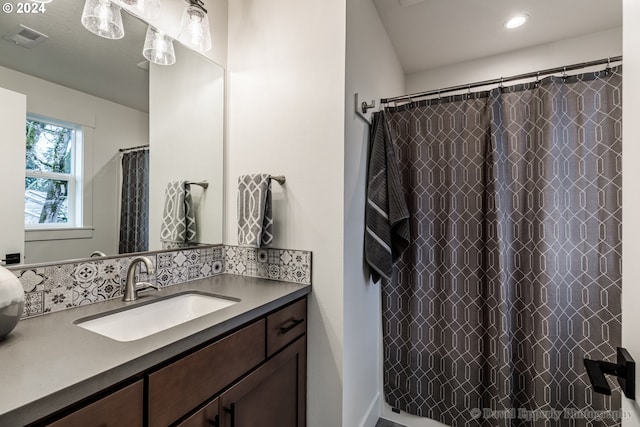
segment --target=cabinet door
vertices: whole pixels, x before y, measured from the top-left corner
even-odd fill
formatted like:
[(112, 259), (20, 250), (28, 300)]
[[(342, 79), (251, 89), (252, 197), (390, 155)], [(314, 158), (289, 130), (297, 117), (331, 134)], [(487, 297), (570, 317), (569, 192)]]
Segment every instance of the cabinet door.
[(234, 386), (220, 396), (221, 415), (221, 427), (304, 427), (306, 422), (306, 336), (303, 336)]
[(143, 426), (143, 381), (138, 381), (95, 402), (90, 404), (51, 424), (48, 426), (55, 427), (120, 427), (125, 426), (130, 427)]

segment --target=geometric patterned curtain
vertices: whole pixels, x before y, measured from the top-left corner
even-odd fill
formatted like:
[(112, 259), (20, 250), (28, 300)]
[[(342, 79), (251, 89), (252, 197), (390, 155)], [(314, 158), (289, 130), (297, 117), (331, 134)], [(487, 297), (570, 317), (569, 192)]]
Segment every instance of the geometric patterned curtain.
[(148, 251), (149, 230), (149, 149), (143, 149), (122, 153), (122, 181), (119, 250), (120, 254)]
[[(391, 406), (416, 415), (428, 417), (452, 426), (619, 426), (620, 390), (614, 387), (612, 397), (594, 393), (583, 365), (583, 358), (615, 360), (616, 348), (621, 345), (621, 145), (622, 68), (617, 67), (607, 71), (563, 78), (550, 77), (534, 83), (386, 109), (384, 113), (399, 166), (402, 183), (410, 213), (411, 243), (395, 263), (392, 278), (382, 284), (385, 399)], [(593, 420), (596, 413), (605, 416), (602, 421)]]

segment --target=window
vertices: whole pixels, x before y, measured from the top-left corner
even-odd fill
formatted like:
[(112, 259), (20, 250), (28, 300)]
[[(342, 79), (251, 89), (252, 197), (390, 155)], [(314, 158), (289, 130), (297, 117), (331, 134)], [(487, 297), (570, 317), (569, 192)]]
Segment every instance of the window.
[(81, 126), (29, 114), (26, 123), (26, 167), (25, 190), (25, 226), (32, 229), (43, 228), (65, 228), (82, 227), (82, 130)]

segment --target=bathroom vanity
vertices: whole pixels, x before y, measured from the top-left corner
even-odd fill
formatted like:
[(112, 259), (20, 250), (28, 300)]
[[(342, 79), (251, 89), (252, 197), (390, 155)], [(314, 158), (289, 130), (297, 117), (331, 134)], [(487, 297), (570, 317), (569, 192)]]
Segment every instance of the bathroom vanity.
[(240, 299), (237, 304), (137, 341), (119, 342), (80, 328), (72, 322), (118, 308), (124, 303), (113, 300), (22, 321), (11, 336), (0, 345), (0, 375), (6, 379), (0, 392), (0, 425), (105, 426), (201, 426), (236, 427), (256, 425), (270, 427), (304, 426), (306, 418), (306, 305), (311, 286), (230, 275), (223, 275), (175, 286), (141, 298), (158, 298), (187, 291), (196, 291)]

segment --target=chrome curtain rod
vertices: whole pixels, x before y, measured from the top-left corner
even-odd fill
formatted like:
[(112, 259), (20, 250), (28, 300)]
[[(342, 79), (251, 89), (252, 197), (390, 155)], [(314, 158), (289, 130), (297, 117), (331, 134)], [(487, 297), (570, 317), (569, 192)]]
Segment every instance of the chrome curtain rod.
[(581, 63), (548, 69), (536, 72), (532, 72), (508, 77), (477, 82), (469, 84), (454, 86), (441, 89), (428, 91), (388, 98), (383, 98), (380, 100), (381, 104), (385, 104), (396, 101), (413, 101), (417, 98), (421, 98), (429, 96), (440, 95), (446, 93), (464, 90), (468, 90), (479, 87), (505, 83), (529, 78), (546, 76), (557, 73), (577, 70), (580, 69), (605, 64), (609, 65), (613, 62), (617, 62), (622, 61), (622, 56), (617, 56)]
[(123, 148), (119, 149), (119, 152), (125, 152), (137, 150), (142, 149), (148, 149), (149, 147), (149, 145), (139, 145), (141, 146), (137, 146), (128, 148)]

